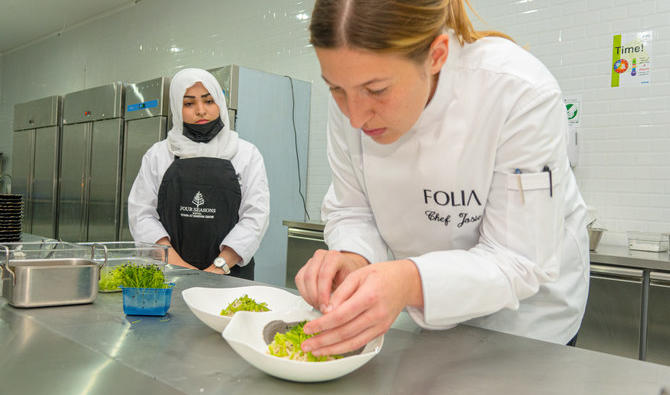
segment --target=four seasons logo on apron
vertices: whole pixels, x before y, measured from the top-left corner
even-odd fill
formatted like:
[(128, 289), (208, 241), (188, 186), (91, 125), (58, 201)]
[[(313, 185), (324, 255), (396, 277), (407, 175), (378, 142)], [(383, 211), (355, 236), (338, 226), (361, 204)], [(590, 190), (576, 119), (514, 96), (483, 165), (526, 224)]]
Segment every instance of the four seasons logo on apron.
[(213, 219), (216, 213), (216, 208), (210, 208), (202, 207), (206, 202), (204, 196), (199, 190), (194, 196), (191, 202), (194, 206), (180, 206), (180, 216), (190, 218)]

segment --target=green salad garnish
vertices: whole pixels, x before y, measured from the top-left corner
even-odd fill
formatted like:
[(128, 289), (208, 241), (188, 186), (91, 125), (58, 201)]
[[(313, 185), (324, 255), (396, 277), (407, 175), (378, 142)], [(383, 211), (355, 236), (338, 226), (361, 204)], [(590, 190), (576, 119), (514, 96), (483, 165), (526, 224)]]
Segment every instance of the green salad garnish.
[(274, 356), (300, 361), (313, 362), (320, 362), (329, 361), (342, 358), (342, 355), (315, 356), (310, 352), (304, 352), (301, 347), (302, 342), (313, 336), (304, 333), (303, 327), (307, 321), (303, 321), (289, 329), (286, 333), (276, 333), (273, 342), (268, 345), (268, 353)]
[(118, 266), (112, 269), (105, 267), (101, 272), (99, 283), (99, 290), (104, 291), (111, 291), (118, 290), (121, 283), (121, 266)]
[(120, 286), (130, 288), (168, 288), (171, 286), (165, 283), (165, 277), (159, 266), (154, 264), (148, 265), (138, 265), (130, 263), (118, 267), (115, 271), (119, 270)]
[(220, 315), (225, 316), (232, 316), (235, 312), (242, 311), (260, 312), (271, 311), (268, 307), (266, 302), (258, 303), (253, 299), (246, 294), (236, 299), (227, 306), (226, 308), (221, 311)]

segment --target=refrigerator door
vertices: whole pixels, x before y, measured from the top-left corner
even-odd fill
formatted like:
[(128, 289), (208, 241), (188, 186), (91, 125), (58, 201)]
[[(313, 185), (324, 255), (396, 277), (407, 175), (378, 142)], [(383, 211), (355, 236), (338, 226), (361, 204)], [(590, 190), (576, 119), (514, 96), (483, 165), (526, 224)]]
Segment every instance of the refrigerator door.
[(670, 301), (670, 273), (666, 272), (652, 272), (650, 275), (651, 283), (649, 295), (648, 325), (647, 346), (647, 361), (668, 365), (670, 365), (670, 315), (669, 311)]
[(169, 101), (168, 78), (161, 77), (143, 82), (128, 84), (125, 90), (125, 120), (129, 120), (153, 117), (158, 116), (166, 116), (169, 111)]
[(28, 233), (32, 233), (31, 210), (31, 202), (30, 197), (33, 169), (34, 146), (35, 130), (23, 130), (15, 132), (13, 137), (12, 168), (11, 192), (15, 194), (19, 194), (23, 195), (24, 205), (24, 215), (22, 225), (22, 231)]
[(91, 88), (67, 94), (63, 100), (63, 124), (69, 124), (80, 123), (121, 117), (123, 113), (123, 84), (120, 82), (115, 82), (107, 85)]
[(126, 129), (124, 141), (124, 154), (122, 190), (121, 198), (120, 229), (119, 240), (133, 240), (128, 227), (128, 214), (127, 199), (135, 179), (139, 171), (143, 156), (150, 147), (155, 143), (165, 138), (167, 122), (166, 117), (153, 117), (130, 121), (126, 122)]
[(89, 191), (87, 233), (87, 241), (107, 241), (118, 240), (118, 222), (120, 206), (120, 188), (122, 133), (123, 120), (119, 118), (94, 122), (92, 129), (92, 145), (90, 163)]
[(14, 108), (14, 130), (32, 129), (53, 126), (58, 126), (60, 119), (60, 111), (63, 99), (59, 96), (48, 97), (24, 103), (16, 104)]
[(40, 128), (35, 131), (35, 148), (34, 169), (32, 186), (31, 201), (32, 229), (31, 233), (52, 238), (56, 237), (57, 180), (58, 160), (58, 150), (59, 130), (57, 126)]
[(577, 347), (604, 352), (635, 359), (639, 357), (642, 286), (643, 270), (598, 265), (592, 264), (591, 268), (590, 289), (585, 313), (577, 340)]
[(89, 160), (91, 152), (91, 123), (82, 123), (63, 126), (59, 192), (58, 217), (59, 221), (58, 230), (58, 237), (65, 241), (74, 242), (87, 240), (84, 224), (87, 222), (86, 211), (87, 180), (90, 172)]
[(284, 286), (286, 275), (287, 230), (282, 224), (282, 220), (293, 220), (302, 221), (306, 218), (302, 199), (306, 196), (307, 160), (311, 85), (309, 83), (277, 75), (240, 67), (237, 99), (238, 103), (236, 127), (239, 137), (254, 144), (262, 154), (267, 174), (270, 194), (270, 217), (268, 229), (255, 256), (256, 265), (255, 280)]
[(208, 70), (218, 81), (223, 91), (226, 100), (226, 104), (229, 110), (237, 111), (238, 107), (239, 79), (240, 67), (235, 65), (226, 66)]

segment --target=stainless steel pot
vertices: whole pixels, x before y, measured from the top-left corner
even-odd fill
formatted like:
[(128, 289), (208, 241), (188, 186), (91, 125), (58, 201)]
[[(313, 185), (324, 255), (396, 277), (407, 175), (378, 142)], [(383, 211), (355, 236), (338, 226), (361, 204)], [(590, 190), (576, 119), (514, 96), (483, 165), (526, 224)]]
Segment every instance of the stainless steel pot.
[[(61, 242), (41, 243), (10, 243), (0, 246), (0, 251), (4, 249), (5, 259), (4, 264), (0, 266), (2, 273), (2, 296), (7, 299), (9, 304), (16, 307), (36, 307), (92, 303), (97, 295), (100, 270), (106, 263), (106, 247), (100, 246), (83, 247)], [(96, 247), (105, 250), (105, 259), (100, 265), (93, 260)], [(28, 246), (27, 250), (17, 249), (19, 245), (23, 247)]]

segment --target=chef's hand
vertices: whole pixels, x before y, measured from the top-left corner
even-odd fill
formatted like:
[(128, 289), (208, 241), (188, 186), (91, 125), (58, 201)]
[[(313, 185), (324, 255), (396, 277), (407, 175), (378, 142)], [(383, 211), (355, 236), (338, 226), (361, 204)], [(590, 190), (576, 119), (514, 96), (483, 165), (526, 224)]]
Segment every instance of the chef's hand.
[(368, 265), (368, 261), (358, 254), (333, 250), (317, 250), (309, 261), (300, 269), (295, 278), (295, 283), (300, 293), (307, 303), (323, 312), (330, 301), (331, 292), (339, 286), (349, 274), (360, 268), (364, 267)]
[(341, 354), (358, 349), (388, 330), (401, 311), (407, 306), (423, 307), (423, 296), (420, 276), (415, 264), (409, 260), (401, 260), (373, 264), (351, 273), (340, 285), (330, 297), (330, 303), (322, 317), (307, 323), (304, 327), (304, 331), (309, 334), (316, 333), (320, 334), (302, 342), (303, 351), (311, 351), (315, 355), (324, 355)]

